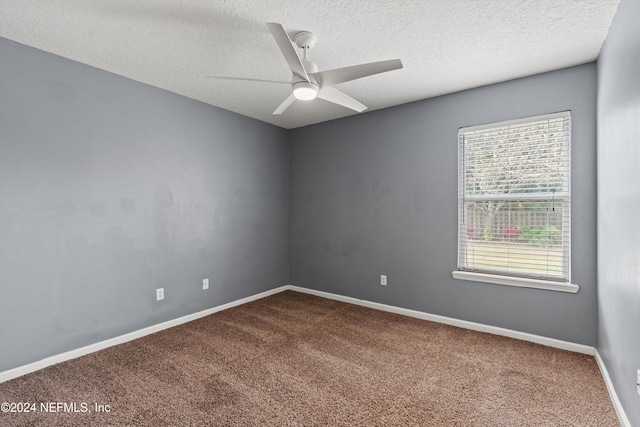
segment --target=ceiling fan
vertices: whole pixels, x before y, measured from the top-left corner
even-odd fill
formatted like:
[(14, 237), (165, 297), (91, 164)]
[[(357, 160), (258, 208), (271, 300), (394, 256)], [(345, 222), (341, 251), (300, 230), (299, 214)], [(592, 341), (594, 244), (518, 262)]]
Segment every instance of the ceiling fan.
[[(310, 100), (318, 98), (334, 103), (358, 112), (364, 111), (367, 107), (354, 99), (333, 87), (338, 84), (377, 74), (403, 68), (402, 63), (400, 59), (389, 60), (363, 64), (319, 72), (316, 64), (308, 59), (308, 51), (317, 43), (317, 36), (309, 31), (302, 31), (295, 34), (292, 42), (281, 24), (275, 23), (266, 23), (268, 28), (279, 47), (292, 73), (292, 78), (291, 82), (217, 76), (206, 76), (211, 78), (291, 84), (292, 92), (276, 109), (272, 114), (280, 115), (296, 100)], [(293, 41), (304, 53), (301, 59), (296, 52)]]

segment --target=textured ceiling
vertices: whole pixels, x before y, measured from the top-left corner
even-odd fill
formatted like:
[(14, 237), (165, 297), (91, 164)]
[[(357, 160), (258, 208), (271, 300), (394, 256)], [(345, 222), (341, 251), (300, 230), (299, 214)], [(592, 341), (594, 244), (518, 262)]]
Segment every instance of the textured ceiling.
[(272, 111), (291, 93), (288, 85), (208, 79), (207, 74), (273, 80), (290, 80), (291, 74), (264, 22), (280, 22), (290, 35), (301, 30), (313, 31), (320, 39), (309, 55), (322, 70), (400, 57), (404, 65), (403, 69), (342, 84), (336, 87), (369, 107), (369, 111), (502, 81), (593, 61), (597, 57), (617, 8), (618, 0), (214, 0), (0, 0), (0, 36), (285, 128), (294, 128), (358, 113), (319, 99), (307, 102), (297, 101), (281, 116), (272, 116)]

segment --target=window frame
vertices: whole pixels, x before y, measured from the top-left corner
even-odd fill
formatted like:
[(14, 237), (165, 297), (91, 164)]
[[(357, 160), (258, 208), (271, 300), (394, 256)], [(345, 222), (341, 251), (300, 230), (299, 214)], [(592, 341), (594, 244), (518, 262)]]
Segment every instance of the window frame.
[[(457, 279), (511, 286), (525, 287), (572, 293), (577, 293), (579, 289), (578, 285), (571, 283), (571, 137), (563, 141), (563, 148), (568, 155), (568, 171), (563, 177), (563, 188), (567, 191), (555, 192), (554, 196), (556, 201), (562, 200), (563, 208), (568, 210), (568, 229), (566, 233), (562, 232), (563, 246), (568, 245), (566, 251), (562, 250), (563, 264), (566, 268), (566, 278), (538, 278), (533, 275), (520, 274), (504, 270), (488, 271), (475, 271), (461, 267), (463, 263), (461, 257), (466, 256), (466, 242), (467, 236), (465, 211), (465, 202), (476, 200), (530, 200), (535, 201), (548, 199), (548, 193), (514, 193), (468, 196), (465, 192), (465, 181), (463, 136), (465, 133), (502, 128), (508, 126), (514, 126), (561, 118), (568, 121), (571, 127), (571, 110), (554, 113), (458, 128), (458, 185), (457, 258), (457, 269), (451, 273), (453, 278)], [(465, 245), (462, 245), (462, 239), (465, 239)]]

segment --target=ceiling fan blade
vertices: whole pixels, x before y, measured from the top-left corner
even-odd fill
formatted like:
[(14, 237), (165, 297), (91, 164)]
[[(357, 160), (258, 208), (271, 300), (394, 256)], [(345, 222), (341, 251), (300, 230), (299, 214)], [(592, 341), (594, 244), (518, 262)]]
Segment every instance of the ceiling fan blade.
[(281, 24), (275, 23), (266, 23), (268, 28), (279, 47), (293, 74), (307, 81), (310, 81), (308, 75), (299, 57), (291, 40)]
[(330, 87), (323, 87), (318, 93), (317, 97), (325, 100), (345, 107), (358, 112), (361, 112), (367, 109), (367, 107), (359, 102), (340, 91), (334, 88)]
[(352, 66), (319, 72), (310, 74), (315, 77), (321, 87), (333, 86), (337, 84), (358, 79), (364, 77), (403, 68), (402, 63), (400, 59), (396, 59), (392, 60), (388, 60)]
[(207, 75), (206, 78), (213, 78), (211, 79), (227, 80), (246, 81), (261, 82), (274, 83), (291, 84), (291, 82), (283, 81), (268, 80), (260, 79), (247, 78), (235, 77), (219, 76)]
[(277, 108), (272, 114), (275, 115), (281, 115), (295, 100), (296, 99), (293, 94), (290, 94)]

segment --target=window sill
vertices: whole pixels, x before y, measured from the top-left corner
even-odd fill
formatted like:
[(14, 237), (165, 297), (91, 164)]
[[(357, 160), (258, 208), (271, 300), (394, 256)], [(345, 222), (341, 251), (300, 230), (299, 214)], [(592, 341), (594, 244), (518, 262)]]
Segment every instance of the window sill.
[(511, 286), (534, 288), (562, 292), (577, 293), (579, 289), (578, 285), (574, 284), (543, 280), (505, 276), (463, 271), (453, 271), (452, 274), (453, 278), (457, 279)]

